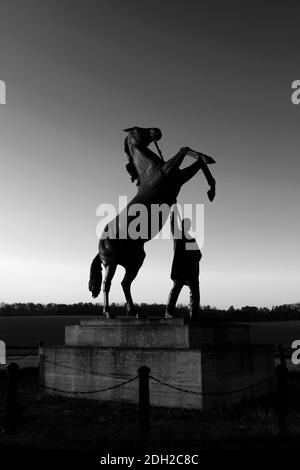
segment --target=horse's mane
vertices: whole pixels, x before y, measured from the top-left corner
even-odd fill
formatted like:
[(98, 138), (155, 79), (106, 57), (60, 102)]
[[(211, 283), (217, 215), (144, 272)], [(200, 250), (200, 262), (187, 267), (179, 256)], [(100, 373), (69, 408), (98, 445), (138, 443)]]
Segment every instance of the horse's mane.
[(128, 136), (127, 136), (124, 141), (124, 150), (127, 155), (129, 162), (128, 164), (127, 162), (126, 169), (129, 174), (130, 174), (132, 182), (137, 181), (137, 187), (140, 183), (139, 176), (135, 166), (133, 162), (133, 159), (130, 153), (128, 142)]

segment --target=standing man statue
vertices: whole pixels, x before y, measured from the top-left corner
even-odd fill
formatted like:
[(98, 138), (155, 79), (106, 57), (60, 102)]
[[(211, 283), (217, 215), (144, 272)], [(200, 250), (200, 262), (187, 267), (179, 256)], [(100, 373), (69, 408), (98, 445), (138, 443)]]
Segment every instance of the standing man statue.
[(189, 232), (191, 228), (191, 219), (185, 218), (178, 224), (178, 213), (176, 213), (176, 222), (174, 209), (171, 214), (171, 231), (174, 243), (174, 254), (171, 272), (171, 278), (173, 281), (173, 286), (170, 292), (166, 309), (165, 318), (173, 318), (175, 315), (175, 307), (180, 293), (184, 285), (188, 286), (190, 290), (190, 318), (194, 320), (198, 319), (200, 315), (200, 300), (199, 277), (199, 265), (202, 255), (196, 241)]

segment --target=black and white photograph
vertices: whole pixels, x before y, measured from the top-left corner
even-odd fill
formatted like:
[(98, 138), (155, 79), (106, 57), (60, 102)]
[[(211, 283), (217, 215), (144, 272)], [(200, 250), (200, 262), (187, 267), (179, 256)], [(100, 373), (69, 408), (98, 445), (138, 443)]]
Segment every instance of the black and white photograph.
[(293, 0), (244, 0), (0, 0), (0, 467), (75, 468), (142, 468), (178, 465), (206, 469), (215, 464), (236, 466), (283, 463), (300, 449), (300, 182), (300, 66), (300, 3)]

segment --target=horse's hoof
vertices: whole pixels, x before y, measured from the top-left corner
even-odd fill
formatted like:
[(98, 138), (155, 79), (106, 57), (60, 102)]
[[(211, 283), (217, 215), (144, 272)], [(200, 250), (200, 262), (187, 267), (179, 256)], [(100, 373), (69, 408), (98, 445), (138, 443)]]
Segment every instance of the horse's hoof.
[(214, 188), (210, 188), (207, 192), (208, 197), (211, 202), (214, 200), (215, 196), (216, 192), (215, 194), (215, 190)]
[(137, 312), (135, 316), (137, 320), (138, 319), (143, 320), (147, 319), (147, 315), (143, 313), (139, 312)]
[(202, 314), (197, 313), (193, 313), (192, 315), (191, 313), (189, 318), (191, 322), (202, 322), (206, 320), (200, 315)]
[(104, 312), (104, 316), (105, 315), (107, 319), (112, 319), (116, 318), (115, 314), (114, 314), (110, 312)]
[(174, 315), (170, 314), (172, 313), (166, 312), (165, 315), (165, 319), (171, 319), (175, 318)]

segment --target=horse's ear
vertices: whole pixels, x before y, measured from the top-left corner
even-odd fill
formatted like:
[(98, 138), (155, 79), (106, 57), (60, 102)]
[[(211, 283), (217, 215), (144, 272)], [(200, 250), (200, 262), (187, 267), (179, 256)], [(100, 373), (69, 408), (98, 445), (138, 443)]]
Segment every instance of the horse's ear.
[(128, 136), (127, 136), (124, 141), (124, 150), (128, 157), (131, 158), (131, 155), (129, 150), (128, 141)]
[(130, 127), (132, 128), (123, 129), (124, 132), (129, 132), (137, 128), (135, 127)]

